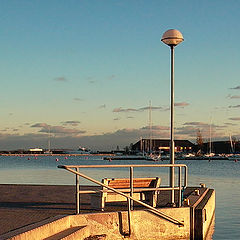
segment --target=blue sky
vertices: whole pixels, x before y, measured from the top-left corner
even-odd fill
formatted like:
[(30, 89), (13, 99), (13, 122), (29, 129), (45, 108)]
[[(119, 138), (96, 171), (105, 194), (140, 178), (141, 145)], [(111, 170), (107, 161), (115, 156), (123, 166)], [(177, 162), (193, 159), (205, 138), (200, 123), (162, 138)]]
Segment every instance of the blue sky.
[(141, 137), (149, 137), (149, 101), (152, 105), (152, 135), (157, 138), (169, 138), (170, 61), (170, 49), (160, 41), (162, 34), (167, 30), (173, 28), (180, 30), (186, 40), (175, 49), (175, 99), (176, 103), (175, 122), (176, 139), (188, 139), (195, 142), (197, 129), (201, 130), (204, 140), (208, 142), (211, 123), (213, 139), (228, 139), (230, 134), (239, 139), (240, 106), (239, 53), (238, 41), (240, 37), (239, 24), (239, 16), (240, 2), (236, 0), (223, 1), (219, 0), (207, 1), (115, 1), (48, 0), (34, 1), (0, 0), (0, 75), (1, 83), (0, 106), (0, 149), (10, 149), (40, 147), (47, 148), (48, 133), (50, 128), (53, 148), (76, 148), (80, 145), (95, 149), (115, 149), (117, 145), (121, 148), (135, 142)]

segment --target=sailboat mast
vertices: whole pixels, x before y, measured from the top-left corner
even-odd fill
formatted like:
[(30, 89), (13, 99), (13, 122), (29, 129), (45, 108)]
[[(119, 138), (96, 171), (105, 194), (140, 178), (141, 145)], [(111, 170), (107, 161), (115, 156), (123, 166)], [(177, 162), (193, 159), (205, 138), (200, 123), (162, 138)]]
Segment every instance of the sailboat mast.
[(235, 152), (234, 148), (231, 134), (230, 135), (230, 138), (231, 150), (233, 154)]
[(210, 135), (209, 148), (209, 153), (211, 153), (211, 123), (210, 125)]
[(149, 153), (151, 153), (152, 149), (152, 108), (151, 99), (149, 102)]
[(143, 157), (144, 155), (143, 144), (143, 140), (141, 136), (140, 141), (140, 149), (142, 153)]
[(51, 135), (50, 134), (50, 125), (49, 127), (48, 131), (49, 129), (48, 140), (48, 150), (50, 154), (51, 149), (51, 145), (49, 144), (51, 144), (50, 139)]
[(212, 118), (211, 116), (210, 125), (210, 129), (209, 132), (210, 130), (209, 136), (210, 134), (209, 139), (209, 152), (211, 155), (212, 151)]

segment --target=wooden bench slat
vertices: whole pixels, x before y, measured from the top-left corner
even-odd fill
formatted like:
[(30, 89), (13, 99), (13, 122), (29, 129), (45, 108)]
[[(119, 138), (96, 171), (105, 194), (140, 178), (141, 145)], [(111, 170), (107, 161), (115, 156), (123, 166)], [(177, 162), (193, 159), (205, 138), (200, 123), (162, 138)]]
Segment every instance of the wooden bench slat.
[[(113, 188), (119, 189), (120, 188), (130, 188), (130, 179), (105, 179), (106, 182), (107, 180), (108, 186), (109, 186)], [(134, 178), (133, 181), (133, 186), (134, 188), (139, 187), (147, 187), (154, 186), (154, 184), (156, 180), (156, 178)]]
[[(145, 200), (149, 201), (151, 205), (155, 207), (156, 205), (157, 199), (157, 195), (159, 191), (158, 189), (160, 185), (161, 179), (157, 177), (155, 178), (133, 178), (133, 196), (138, 199), (141, 200)], [(92, 194), (91, 197), (91, 206), (99, 208), (103, 210), (106, 202), (126, 201), (126, 197), (124, 197), (118, 194), (113, 191), (109, 190), (105, 187), (102, 187), (102, 188), (98, 194)], [(102, 183), (110, 187), (125, 193), (129, 195), (131, 191), (130, 186), (130, 179), (128, 178), (116, 178), (118, 179), (110, 178), (106, 178), (102, 180)]]

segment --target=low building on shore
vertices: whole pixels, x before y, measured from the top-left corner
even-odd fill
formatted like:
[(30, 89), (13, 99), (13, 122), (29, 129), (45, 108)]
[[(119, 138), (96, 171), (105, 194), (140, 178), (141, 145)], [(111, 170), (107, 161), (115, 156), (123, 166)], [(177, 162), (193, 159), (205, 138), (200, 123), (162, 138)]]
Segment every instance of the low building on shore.
[[(211, 152), (216, 154), (220, 154), (239, 153), (240, 151), (240, 142), (238, 141), (231, 142), (229, 141), (220, 141), (206, 142), (201, 145), (203, 146), (197, 146), (199, 145), (195, 144), (188, 140), (174, 140), (175, 144), (175, 152), (178, 153), (196, 153), (201, 152), (199, 153), (203, 154)], [(134, 152), (149, 152), (153, 151), (158, 152), (162, 152), (168, 154), (170, 150), (170, 140), (168, 139), (154, 139), (144, 138), (132, 145), (131, 150)]]
[[(139, 141), (132, 145), (132, 150), (141, 152), (160, 151), (165, 153), (169, 153), (170, 149), (170, 140), (168, 139), (153, 139), (146, 138), (139, 140)], [(175, 151), (178, 152), (187, 152), (185, 153), (191, 152), (194, 150), (195, 144), (194, 144), (188, 140), (175, 140)]]

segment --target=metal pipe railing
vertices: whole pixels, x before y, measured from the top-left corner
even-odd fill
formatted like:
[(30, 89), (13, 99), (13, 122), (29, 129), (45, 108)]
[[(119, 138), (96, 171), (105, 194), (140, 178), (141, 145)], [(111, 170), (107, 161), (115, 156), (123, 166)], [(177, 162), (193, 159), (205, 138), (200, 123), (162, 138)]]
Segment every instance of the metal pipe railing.
[[(95, 191), (80, 191), (79, 176), (80, 176), (92, 182), (119, 194), (126, 197), (128, 205), (129, 234), (131, 231), (130, 211), (133, 210), (133, 202), (136, 202), (145, 207), (149, 209), (156, 214), (167, 220), (179, 225), (185, 225), (178, 220), (166, 215), (153, 207), (132, 197), (134, 192), (133, 183), (133, 168), (136, 167), (172, 167), (172, 164), (148, 165), (94, 165), (93, 166), (89, 165), (59, 165), (58, 168), (62, 168), (68, 170), (76, 175), (76, 213), (79, 214), (80, 210), (80, 192), (82, 193), (97, 192)], [(79, 172), (79, 168), (110, 168), (108, 167), (115, 168), (130, 167), (130, 197), (122, 192), (108, 186)], [(184, 174), (184, 184), (183, 188), (187, 186), (187, 166), (183, 164), (174, 164), (174, 166), (179, 168), (178, 181), (178, 187), (172, 186), (174, 187), (156, 188), (147, 188), (146, 191), (157, 190), (175, 190), (175, 189), (179, 190), (179, 201), (178, 206), (181, 207), (182, 197), (182, 166), (185, 169)], [(73, 170), (75, 167), (75, 171)]]
[[(79, 195), (80, 190), (79, 177), (78, 173), (77, 175), (76, 173), (76, 203), (78, 202), (79, 203), (80, 201), (80, 193)], [(80, 212), (80, 205), (81, 204), (76, 204), (76, 208), (76, 212)], [(77, 166), (76, 171), (79, 172), (79, 168)]]
[[(147, 165), (146, 164), (144, 164), (139, 165), (92, 165), (94, 166), (88, 165), (66, 165), (70, 168), (76, 168), (77, 171), (80, 168), (110, 168), (129, 167), (130, 169), (130, 183), (132, 178), (133, 180), (133, 168), (136, 167), (170, 167), (173, 165), (171, 164), (160, 164), (156, 165), (151, 164)], [(159, 190), (180, 190), (182, 189), (181, 182), (180, 182), (182, 179), (181, 175), (182, 171), (179, 169), (178, 186), (179, 187), (169, 187), (159, 188)], [(183, 167), (184, 167), (184, 183), (183, 187), (184, 189), (187, 185), (187, 177), (188, 179), (187, 170), (187, 166), (184, 164), (174, 164), (174, 166), (180, 168)], [(97, 191), (95, 191), (81, 191), (81, 193), (93, 193)], [(146, 191), (150, 191), (155, 189), (147, 188), (149, 189), (143, 190)], [(130, 189), (132, 185), (133, 187), (133, 181), (132, 184), (130, 185)], [(78, 181), (80, 181), (76, 179), (76, 183)], [(182, 204), (179, 204), (179, 208), (181, 205)], [(58, 166), (61, 168), (61, 165)]]
[[(130, 196), (133, 196), (133, 168), (136, 167), (170, 167), (175, 166), (179, 168), (178, 182), (178, 186), (177, 188), (174, 186), (167, 188), (159, 188), (159, 190), (171, 190), (172, 193), (175, 190), (179, 190), (179, 202), (178, 205), (180, 208), (182, 201), (180, 201), (182, 198), (182, 194), (180, 199), (180, 192), (181, 194), (183, 187), (184, 189), (187, 185), (187, 177), (188, 179), (187, 170), (187, 166), (184, 164), (156, 164), (158, 165), (154, 164), (141, 164), (139, 165), (76, 165), (68, 165), (69, 168), (77, 168), (75, 169), (84, 168), (110, 168), (129, 167), (130, 169), (130, 175), (129, 173), (130, 179)], [(184, 184), (182, 189), (182, 184), (181, 182), (182, 178), (181, 175), (182, 171), (181, 168), (184, 167)], [(131, 209), (133, 209), (133, 202), (132, 200), (130, 201)], [(95, 191), (87, 191), (86, 193), (93, 193), (97, 191)], [(77, 203), (77, 209), (79, 209), (79, 200)], [(175, 201), (173, 204), (171, 198), (171, 204), (169, 205), (175, 205)], [(154, 190), (152, 189), (148, 189), (150, 190), (145, 190), (147, 191)], [(76, 199), (80, 199), (78, 195)], [(85, 192), (83, 190), (81, 193), (83, 193)], [(77, 215), (79, 212), (80, 211), (77, 211)], [(78, 190), (77, 193), (80, 193)]]
[[(185, 224), (180, 221), (161, 212), (157, 209), (147, 204), (132, 197), (127, 195), (122, 192), (117, 190), (102, 183), (90, 177), (76, 171), (72, 169), (65, 165), (60, 165), (59, 168), (62, 168), (67, 170), (84, 178), (94, 183), (106, 188), (127, 198), (128, 199), (132, 200), (137, 203), (149, 209), (156, 214), (165, 219), (171, 222), (180, 226), (182, 226)], [(158, 187), (157, 189), (159, 189)]]
[[(133, 167), (130, 167), (130, 196), (133, 197), (133, 177), (134, 179), (133, 174)], [(130, 200), (130, 207), (132, 211), (133, 209), (133, 202), (134, 201)]]
[(131, 210), (132, 205), (131, 207), (131, 201), (133, 201), (129, 198), (127, 198), (128, 213), (128, 232), (129, 230), (128, 234), (130, 237), (131, 233), (131, 214), (130, 213), (132, 209)]

